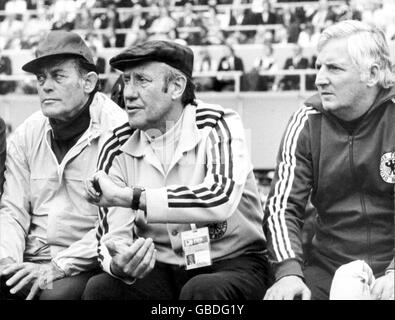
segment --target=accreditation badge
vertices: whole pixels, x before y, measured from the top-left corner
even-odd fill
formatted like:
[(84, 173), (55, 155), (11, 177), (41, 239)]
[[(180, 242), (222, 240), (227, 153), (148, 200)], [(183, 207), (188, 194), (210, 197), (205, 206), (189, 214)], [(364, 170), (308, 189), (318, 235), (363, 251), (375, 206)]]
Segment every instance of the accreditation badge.
[(182, 245), (183, 248), (186, 266), (186, 270), (189, 270), (202, 267), (208, 266), (212, 264), (211, 259), (210, 244), (210, 240), (208, 227), (204, 227), (202, 228), (194, 229), (189, 231), (185, 231), (181, 233)]
[(395, 152), (389, 152), (384, 154), (381, 158), (380, 165), (380, 174), (383, 180), (388, 183), (395, 184)]

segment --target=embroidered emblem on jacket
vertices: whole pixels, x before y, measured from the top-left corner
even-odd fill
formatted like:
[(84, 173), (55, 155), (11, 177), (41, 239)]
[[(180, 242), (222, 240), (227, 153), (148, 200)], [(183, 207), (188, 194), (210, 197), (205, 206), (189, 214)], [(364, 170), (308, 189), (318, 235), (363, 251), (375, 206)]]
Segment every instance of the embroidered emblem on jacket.
[(218, 239), (222, 237), (225, 233), (227, 229), (227, 221), (222, 221), (224, 222), (215, 223), (208, 225), (210, 239)]
[(395, 152), (388, 152), (390, 153), (386, 153), (381, 157), (380, 168), (380, 174), (384, 181), (388, 183), (395, 183)]

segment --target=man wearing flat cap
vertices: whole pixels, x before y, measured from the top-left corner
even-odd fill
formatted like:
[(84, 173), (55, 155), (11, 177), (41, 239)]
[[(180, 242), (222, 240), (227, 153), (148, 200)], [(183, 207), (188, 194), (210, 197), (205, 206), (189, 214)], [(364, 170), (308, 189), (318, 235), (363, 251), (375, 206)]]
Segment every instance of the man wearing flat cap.
[(247, 148), (247, 144), (241, 119), (234, 111), (195, 100), (194, 87), (191, 81), (193, 65), (193, 53), (188, 47), (165, 41), (150, 41), (130, 48), (110, 60), (110, 64), (123, 72), (125, 107), (129, 117), (129, 122), (117, 128), (100, 153), (97, 173), (87, 181), (87, 191), (90, 201), (100, 206), (100, 219), (97, 231), (99, 242), (99, 259), (104, 272), (91, 278), (85, 288), (83, 299), (262, 299), (270, 280), (265, 250), (265, 239), (260, 225), (262, 221), (262, 210)]
[(99, 150), (113, 129), (127, 120), (127, 114), (106, 96), (98, 91), (98, 78), (91, 52), (81, 37), (74, 33), (63, 31), (52, 31), (39, 43), (36, 53), (36, 58), (24, 65), (22, 70), (35, 74), (37, 78), (37, 88), (42, 110), (36, 112), (22, 123), (8, 142), (4, 191), (0, 204), (0, 256), (1, 298), (79, 299), (87, 279), (98, 269), (95, 225), (98, 220), (97, 208), (84, 199), (84, 181), (95, 172)]

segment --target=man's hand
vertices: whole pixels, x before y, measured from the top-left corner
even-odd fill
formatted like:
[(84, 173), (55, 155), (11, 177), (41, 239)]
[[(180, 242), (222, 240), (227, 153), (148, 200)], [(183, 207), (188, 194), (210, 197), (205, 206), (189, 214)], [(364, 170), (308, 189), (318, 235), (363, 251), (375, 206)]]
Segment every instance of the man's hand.
[(14, 259), (10, 257), (8, 257), (0, 259), (0, 277), (1, 275), (2, 270), (4, 270), (8, 265), (16, 263)]
[(268, 289), (265, 295), (264, 300), (293, 300), (297, 296), (301, 296), (302, 300), (310, 300), (311, 296), (311, 292), (305, 284), (300, 277), (291, 275), (292, 276), (286, 276), (281, 278), (276, 282), (272, 286), (272, 287)]
[(394, 284), (394, 280), (395, 282), (394, 275), (395, 271), (390, 271), (392, 272), (389, 272), (385, 275), (378, 278), (376, 280), (371, 291), (371, 296), (373, 300), (394, 300), (394, 289), (395, 291)]
[(105, 172), (101, 170), (95, 173), (92, 178), (88, 179), (86, 182), (86, 189), (87, 195), (86, 197), (89, 202), (102, 207), (110, 207), (114, 206), (123, 207), (130, 207), (132, 196), (132, 190), (128, 187), (123, 188), (115, 184), (111, 179)]
[(140, 238), (130, 245), (126, 244), (115, 243), (114, 241), (107, 241), (105, 244), (112, 258), (110, 267), (113, 274), (121, 278), (130, 279), (130, 278), (137, 279), (135, 278), (141, 279), (151, 272), (155, 265), (156, 257), (156, 250), (153, 242), (151, 238), (146, 239)]
[(45, 264), (30, 263), (16, 263), (10, 264), (1, 271), (1, 276), (5, 275), (11, 277), (6, 282), (7, 286), (11, 287), (10, 292), (11, 294), (15, 294), (25, 287), (30, 287), (30, 290), (26, 300), (30, 300), (34, 298), (40, 289), (47, 289), (56, 280), (64, 277), (64, 273), (59, 270), (51, 263)]

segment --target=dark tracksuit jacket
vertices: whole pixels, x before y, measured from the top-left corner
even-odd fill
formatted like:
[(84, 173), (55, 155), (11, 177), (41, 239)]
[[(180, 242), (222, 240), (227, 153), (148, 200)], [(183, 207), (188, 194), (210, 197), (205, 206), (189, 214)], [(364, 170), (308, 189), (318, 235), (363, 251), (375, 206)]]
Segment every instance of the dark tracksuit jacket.
[(394, 209), (395, 163), (395, 88), (380, 91), (375, 102), (350, 135), (334, 116), (323, 110), (319, 95), (312, 96), (292, 117), (286, 129), (279, 150), (275, 175), (266, 205), (263, 226), (268, 242), (270, 258), (275, 269), (276, 280), (290, 274), (302, 276), (302, 246), (301, 233), (306, 203), (311, 192), (311, 201), (319, 213), (315, 223), (315, 235), (313, 239), (313, 255), (323, 268), (332, 273), (341, 265), (360, 258), (368, 263), (376, 276), (381, 276), (387, 268), (394, 268)]

